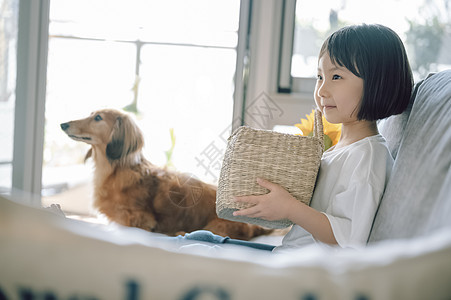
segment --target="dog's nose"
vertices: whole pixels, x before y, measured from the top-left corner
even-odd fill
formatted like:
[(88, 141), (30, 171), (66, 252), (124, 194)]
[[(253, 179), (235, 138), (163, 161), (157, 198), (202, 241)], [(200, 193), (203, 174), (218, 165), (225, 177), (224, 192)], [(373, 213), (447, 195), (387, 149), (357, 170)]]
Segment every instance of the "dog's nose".
[(69, 128), (69, 123), (63, 123), (61, 124), (60, 125), (62, 130), (64, 130), (64, 131)]

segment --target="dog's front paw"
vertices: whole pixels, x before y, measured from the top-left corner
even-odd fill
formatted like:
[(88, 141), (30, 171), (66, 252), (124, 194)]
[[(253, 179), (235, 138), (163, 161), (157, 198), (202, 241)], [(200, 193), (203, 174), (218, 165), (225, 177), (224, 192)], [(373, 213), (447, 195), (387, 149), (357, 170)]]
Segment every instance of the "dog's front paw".
[(64, 212), (62, 210), (60, 205), (58, 204), (51, 204), (51, 206), (47, 207), (45, 207), (43, 208), (53, 213), (62, 217), (66, 217)]

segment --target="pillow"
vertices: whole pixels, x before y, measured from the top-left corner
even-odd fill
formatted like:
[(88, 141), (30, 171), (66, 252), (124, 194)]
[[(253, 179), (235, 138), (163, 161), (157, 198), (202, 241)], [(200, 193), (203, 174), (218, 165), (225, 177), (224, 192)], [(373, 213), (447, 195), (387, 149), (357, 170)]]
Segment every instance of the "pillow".
[[(404, 112), (400, 114), (392, 116), (382, 120), (378, 121), (378, 128), (380, 132), (386, 140), (390, 151), (394, 159), (396, 158), (399, 147), (403, 134), (405, 127), (412, 109), (413, 103), (417, 94), (419, 88), (424, 81), (422, 80), (415, 85), (408, 106)], [(435, 74), (436, 73), (429, 73), (426, 79)]]
[(407, 238), (427, 234), (434, 229), (450, 225), (451, 206), (450, 195), (451, 177), (450, 173), (451, 153), (451, 69), (436, 74), (424, 81), (419, 88), (408, 120), (402, 137), (392, 173), (375, 219), (369, 242), (395, 238)]
[(391, 154), (394, 159), (396, 158), (405, 127), (409, 117), (415, 97), (419, 87), (423, 81), (421, 81), (415, 85), (409, 104), (407, 108), (403, 113), (396, 115), (391, 116), (382, 120), (378, 121), (378, 126), (379, 132), (383, 135), (386, 140)]

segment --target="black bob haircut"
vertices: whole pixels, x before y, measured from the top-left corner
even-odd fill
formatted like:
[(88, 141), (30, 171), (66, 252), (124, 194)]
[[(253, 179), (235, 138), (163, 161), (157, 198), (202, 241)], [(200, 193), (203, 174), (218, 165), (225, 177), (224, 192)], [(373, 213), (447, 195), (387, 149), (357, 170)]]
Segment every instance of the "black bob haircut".
[(413, 78), (412, 73), (403, 43), (395, 32), (389, 28), (381, 25), (371, 25), (364, 24), (348, 26), (340, 29), (328, 37), (323, 44), (319, 55), (319, 59), (327, 52), (333, 64), (346, 68), (358, 77), (362, 78), (364, 82), (363, 95), (357, 117), (360, 120), (374, 121), (402, 113), (408, 106), (413, 86)]

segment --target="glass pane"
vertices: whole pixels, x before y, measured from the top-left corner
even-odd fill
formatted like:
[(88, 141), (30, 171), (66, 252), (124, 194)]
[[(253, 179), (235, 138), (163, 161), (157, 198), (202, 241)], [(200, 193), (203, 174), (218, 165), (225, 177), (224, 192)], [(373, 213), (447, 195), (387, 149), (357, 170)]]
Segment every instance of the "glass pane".
[(219, 0), (192, 0), (188, 1), (182, 0), (130, 0), (126, 2), (119, 0), (61, 0), (52, 2), (51, 15), (50, 34), (56, 36), (60, 35), (92, 38), (122, 40), (137, 40), (161, 43), (196, 44), (230, 47), (236, 47), (239, 13), (239, 1)]
[[(67, 137), (61, 129), (60, 124), (67, 121), (86, 117), (91, 112), (104, 107), (121, 108), (132, 102), (133, 94), (131, 90), (135, 79), (135, 62), (136, 46), (129, 43), (107, 42), (74, 39), (52, 38), (49, 42), (49, 48), (47, 82), (45, 140), (44, 150), (43, 187), (43, 196), (59, 192), (90, 179), (91, 168), (77, 166), (83, 163), (85, 155), (89, 148), (86, 144), (73, 141)], [(66, 178), (62, 181), (62, 174), (71, 175)]]
[(47, 122), (58, 121), (64, 121), (67, 117), (72, 118), (85, 114), (101, 107), (119, 107), (124, 106), (132, 100), (133, 96), (131, 89), (135, 79), (135, 65), (136, 45), (129, 43), (112, 42), (55, 38), (49, 40), (49, 51), (47, 81), (46, 116)]
[[(237, 43), (237, 35), (239, 20), (239, 1), (221, 0), (194, 0), (189, 1), (183, 0), (172, 0), (168, 1), (153, 1), (145, 2), (148, 6), (141, 11), (142, 24), (141, 39), (145, 41), (150, 41), (164, 43), (176, 43), (217, 46), (230, 47), (236, 47)], [(154, 29), (159, 27), (159, 31)]]
[[(86, 144), (71, 140), (60, 129), (60, 123), (86, 116), (95, 110), (106, 107), (121, 109), (127, 107), (136, 99), (136, 119), (145, 136), (145, 157), (157, 166), (171, 165), (177, 170), (190, 173), (209, 182), (215, 182), (219, 174), (219, 166), (226, 144), (225, 140), (231, 128), (239, 9), (239, 0), (142, 1), (90, 0), (60, 0), (51, 2), (50, 34), (46, 112), (46, 129), (43, 178), (43, 204), (60, 203), (66, 212), (87, 213), (91, 194), (92, 164), (83, 165), (84, 157), (89, 148)], [(166, 153), (174, 145), (172, 159), (168, 160)], [(172, 146), (170, 130), (175, 134), (175, 142)], [(206, 160), (205, 155), (207, 151), (215, 160)], [(212, 153), (212, 147), (218, 151)]]
[(449, 49), (451, 41), (451, 7), (448, 0), (429, 1), (425, 0), (400, 0), (396, 1), (386, 0), (375, 1), (365, 0), (355, 0), (337, 1), (333, 0), (313, 1), (298, 0), (296, 6), (296, 21), (291, 73), (293, 77), (316, 77), (317, 56), (322, 43), (329, 34), (346, 25), (364, 23), (378, 23), (389, 27), (396, 31), (405, 44), (413, 71), (416, 79), (422, 78), (430, 72), (440, 71), (451, 67), (451, 53)]
[(16, 62), (18, 23), (18, 0), (4, 0), (0, 6), (0, 146), (0, 193), (9, 192), (12, 186), (12, 168), (13, 150), (15, 101)]
[[(139, 110), (143, 112), (142, 127), (145, 133), (148, 153), (147, 157), (155, 164), (163, 166), (166, 162), (165, 151), (171, 147), (169, 129), (173, 127), (176, 138), (172, 164), (178, 169), (193, 173), (197, 176), (207, 181), (215, 182), (219, 176), (218, 162), (222, 162), (222, 157), (226, 144), (221, 138), (222, 133), (230, 129), (232, 119), (233, 99), (233, 78), (235, 70), (236, 52), (231, 49), (223, 49), (192, 47), (156, 46), (145, 46), (143, 50)], [(209, 153), (213, 156), (218, 155), (217, 161), (206, 160), (204, 151), (211, 151), (217, 149), (218, 153)]]

